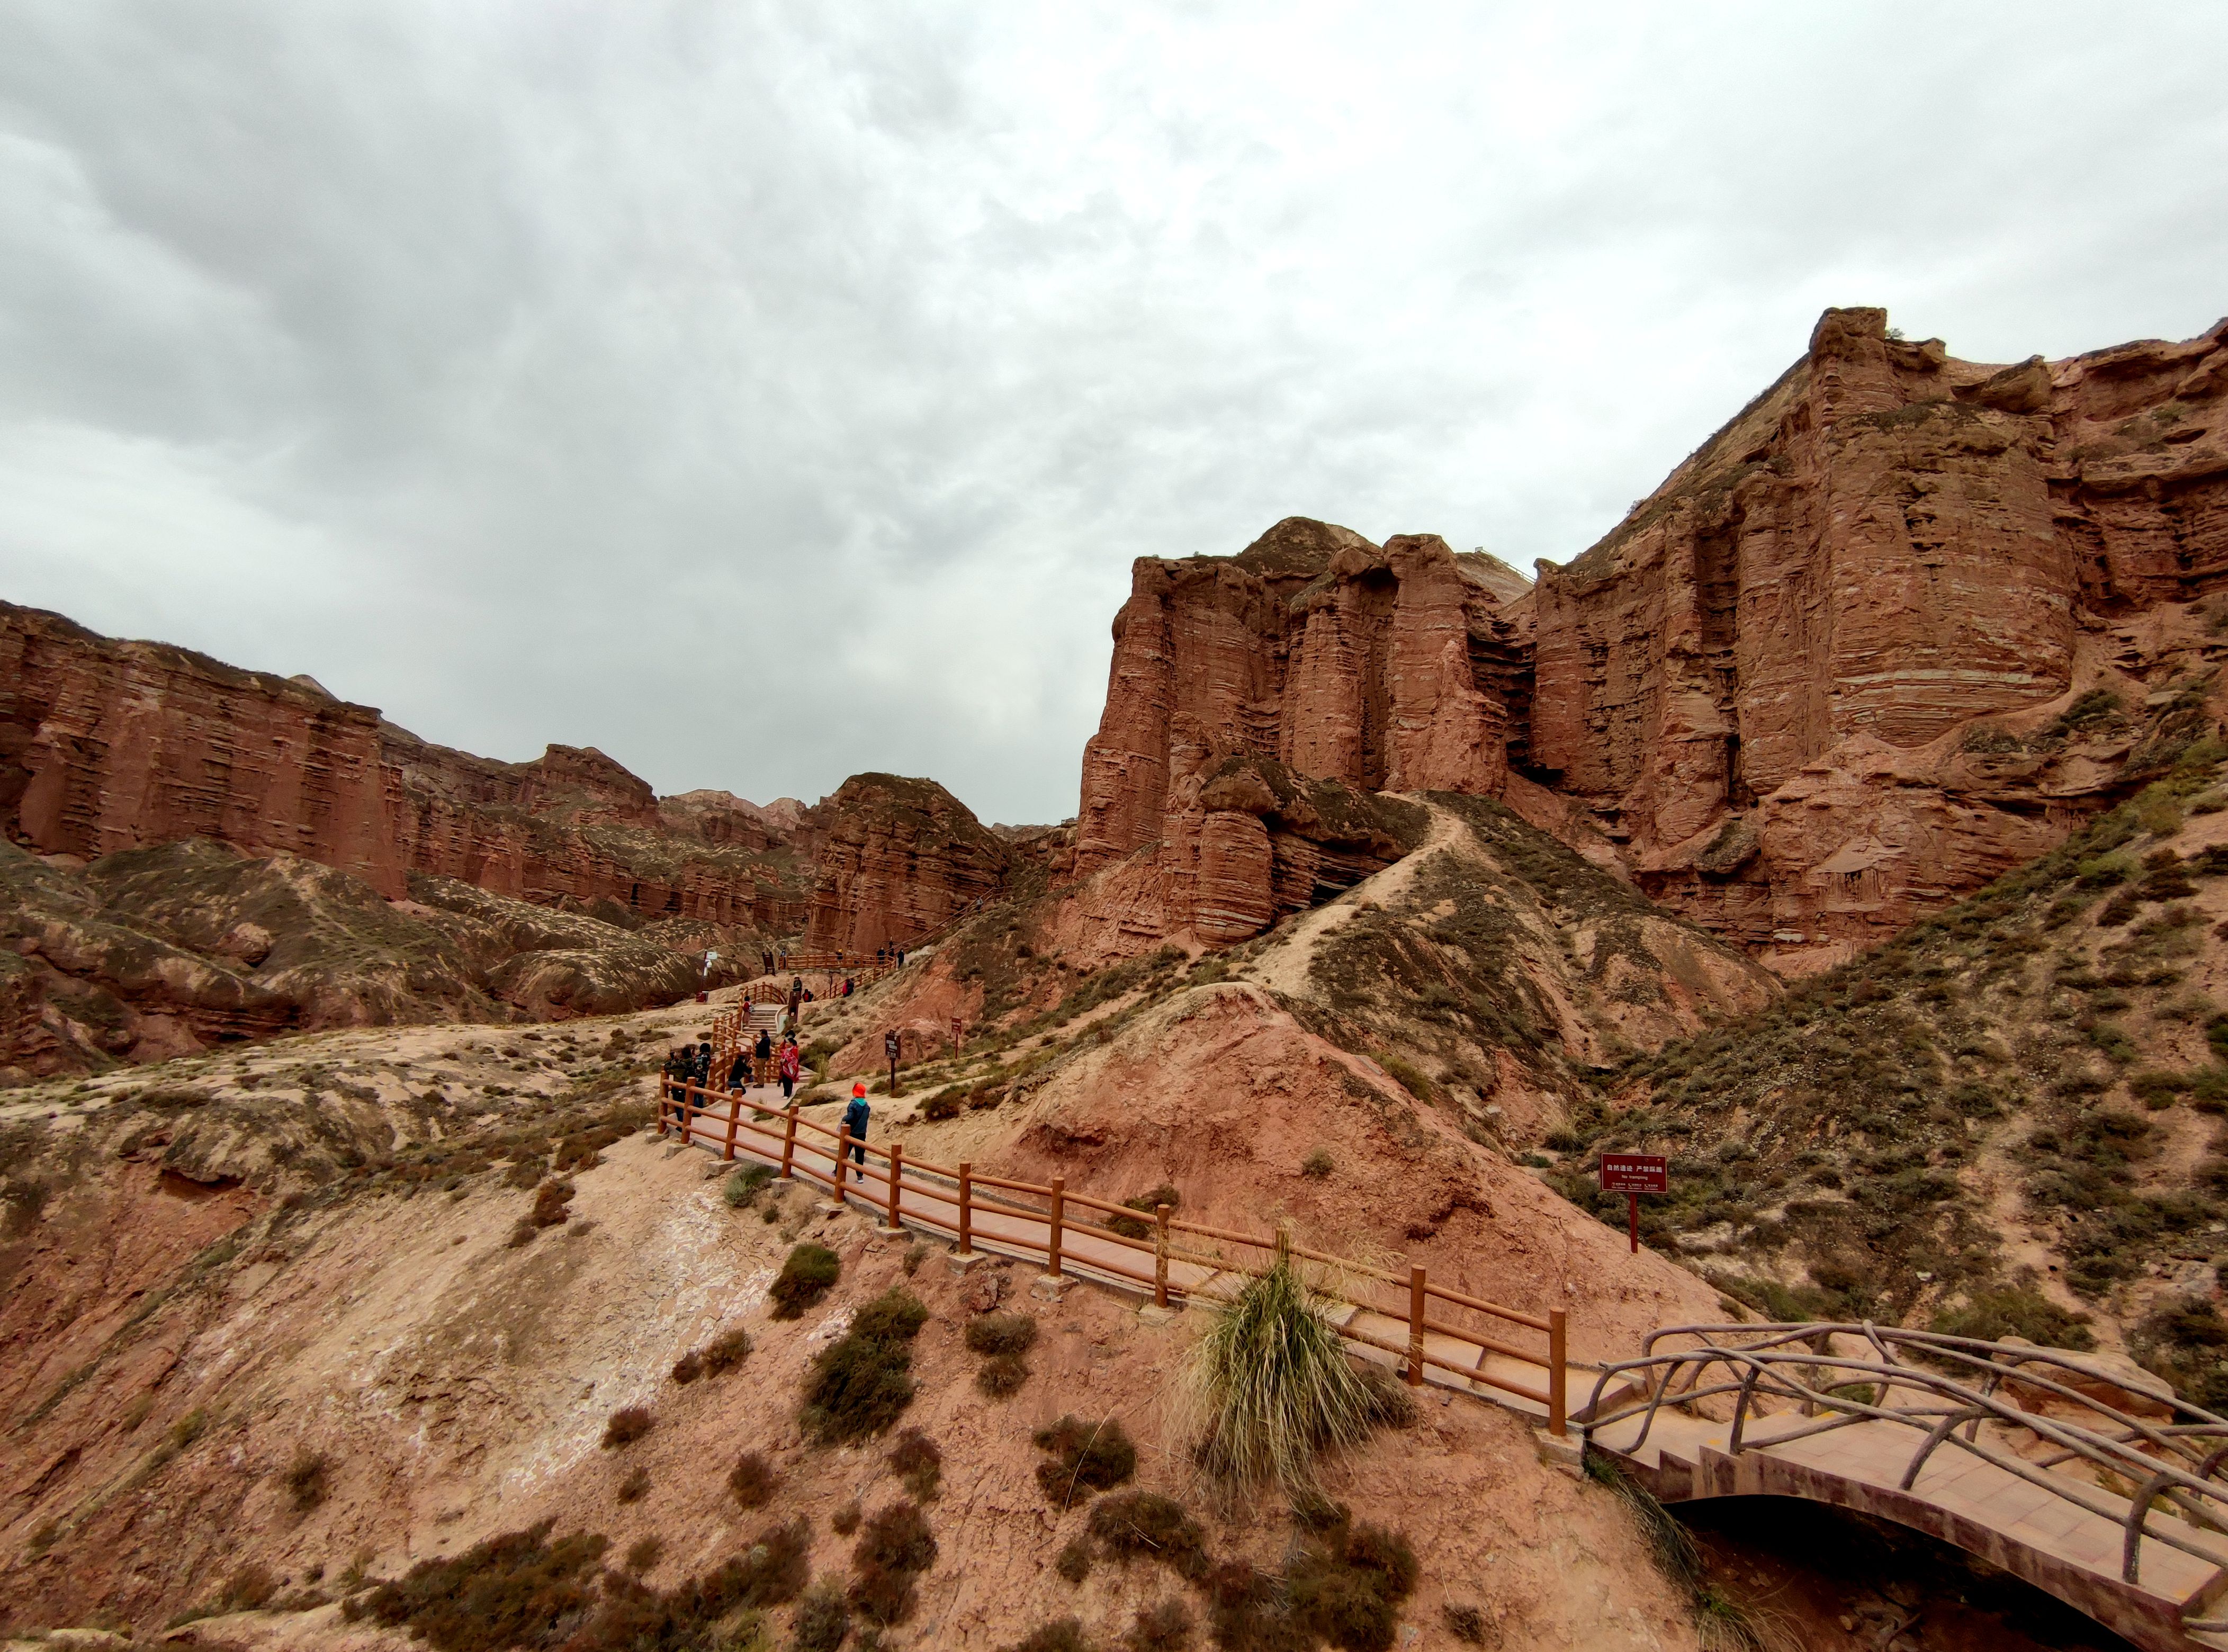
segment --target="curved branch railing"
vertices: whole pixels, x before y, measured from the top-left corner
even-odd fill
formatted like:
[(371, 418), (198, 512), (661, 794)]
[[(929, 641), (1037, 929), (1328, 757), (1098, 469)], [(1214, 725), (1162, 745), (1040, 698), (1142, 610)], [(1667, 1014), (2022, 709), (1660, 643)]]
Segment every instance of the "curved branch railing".
[[(1920, 1437), (1898, 1488), (1910, 1493), (1935, 1451), (1949, 1444), (2123, 1528), (2122, 1582), (2138, 1585), (2145, 1537), (2228, 1571), (2228, 1420), (2167, 1393), (2148, 1396), (2173, 1419), (2163, 1423), (2112, 1405), (2059, 1376), (2098, 1377), (2075, 1355), (2054, 1349), (1854, 1322), (1666, 1327), (1649, 1334), (1640, 1358), (1604, 1366), (1587, 1403), (1576, 1414), (1587, 1435), (1638, 1415), (1639, 1431), (1619, 1452), (1637, 1452), (1665, 1405), (1683, 1408), (1719, 1395), (1736, 1395), (1727, 1446), (1729, 1454), (1785, 1444), (1869, 1420), (1908, 1426)], [(1750, 1425), (1772, 1400), (1791, 1402), (1803, 1416), (1825, 1418), (1757, 1441)], [(2003, 1396), (2007, 1384), (2073, 1408), (2081, 1422), (2029, 1411)], [(2037, 1461), (1982, 1434), (1984, 1425), (2042, 1442), (2048, 1450)], [(2191, 1534), (2153, 1524), (2161, 1502), (2180, 1512)], [(1603, 1399), (1620, 1382), (1638, 1397), (1604, 1414)], [(2094, 1486), (2056, 1470), (2078, 1461), (2100, 1477)], [(2185, 1619), (2185, 1630), (2228, 1630), (2228, 1618)], [(1837, 1352), (1835, 1339), (1861, 1339), (1863, 1354)], [(1690, 1337), (1695, 1345), (1658, 1353), (1659, 1341)], [(1866, 1399), (1834, 1390), (1867, 1385)], [(2204, 1541), (2193, 1534), (2208, 1528), (2219, 1540)], [(2133, 1489), (2123, 1496), (2110, 1490), (2115, 1482)]]

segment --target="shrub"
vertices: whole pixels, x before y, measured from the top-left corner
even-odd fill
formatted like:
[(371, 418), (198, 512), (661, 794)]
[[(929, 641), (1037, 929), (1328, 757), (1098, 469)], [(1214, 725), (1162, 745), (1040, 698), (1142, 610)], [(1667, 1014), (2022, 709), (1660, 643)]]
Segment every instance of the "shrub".
[(1032, 1316), (1016, 1313), (993, 1313), (978, 1316), (967, 1324), (964, 1333), (965, 1345), (970, 1351), (982, 1355), (1022, 1354), (1032, 1349), (1038, 1335), (1038, 1323)]
[(1181, 1652), (1191, 1644), (1194, 1625), (1190, 1613), (1180, 1600), (1171, 1598), (1140, 1610), (1123, 1642), (1126, 1652)]
[(1480, 1608), (1470, 1604), (1457, 1604), (1450, 1603), (1443, 1608), (1444, 1620), (1450, 1634), (1457, 1640), (1465, 1644), (1483, 1646), (1490, 1643), (1492, 1623)]
[(1092, 1556), (1090, 1544), (1079, 1539), (1072, 1540), (1061, 1549), (1055, 1561), (1055, 1569), (1059, 1575), (1072, 1585), (1080, 1585), (1088, 1576), (1092, 1567)]
[(853, 1579), (848, 1596), (854, 1609), (875, 1624), (895, 1624), (909, 1617), (916, 1598), (914, 1578), (934, 1565), (938, 1546), (918, 1505), (903, 1500), (877, 1511), (866, 1523), (853, 1550)]
[(768, 1294), (774, 1305), (771, 1316), (777, 1320), (794, 1320), (819, 1302), (840, 1278), (841, 1266), (836, 1253), (823, 1246), (808, 1242), (793, 1247)]
[(1303, 1162), (1301, 1168), (1302, 1174), (1310, 1179), (1321, 1180), (1328, 1178), (1335, 1169), (1335, 1162), (1327, 1150), (1319, 1147), (1311, 1151)]
[(761, 1164), (752, 1164), (737, 1171), (728, 1177), (723, 1188), (723, 1197), (729, 1208), (741, 1208), (752, 1203), (762, 1189), (774, 1179), (775, 1173), (771, 1167)]
[(488, 1539), (455, 1557), (421, 1561), (399, 1581), (381, 1584), (360, 1604), (350, 1602), (348, 1617), (367, 1617), (383, 1626), (409, 1629), (439, 1652), (496, 1652), (496, 1649), (548, 1643), (585, 1610), (608, 1541), (602, 1535), (573, 1534), (550, 1544), (547, 1535), (554, 1521), (545, 1520), (528, 1528)]
[(1290, 1494), (1313, 1484), (1313, 1461), (1318, 1451), (1358, 1444), (1367, 1433), (1378, 1404), (1345, 1352), (1339, 1335), (1290, 1260), (1282, 1258), (1222, 1309), (1188, 1356), (1184, 1385), (1203, 1431), (1198, 1458), (1209, 1471), (1243, 1487), (1274, 1482)]
[(601, 1442), (603, 1448), (623, 1447), (643, 1437), (650, 1430), (654, 1423), (653, 1415), (648, 1408), (637, 1405), (622, 1408), (613, 1412), (608, 1420)]
[(692, 1382), (702, 1374), (702, 1361), (698, 1353), (692, 1351), (680, 1357), (671, 1367), (670, 1375), (673, 1381), (684, 1386)]
[(650, 1489), (650, 1481), (647, 1470), (639, 1464), (630, 1470), (617, 1490), (618, 1500), (623, 1503), (631, 1503), (640, 1500)]
[(1151, 1491), (1131, 1491), (1103, 1496), (1092, 1507), (1087, 1530), (1107, 1554), (1125, 1564), (1135, 1559), (1153, 1559), (1168, 1566), (1181, 1577), (1194, 1579), (1204, 1576), (1208, 1567), (1202, 1531), (1175, 1501)]
[(907, 1292), (894, 1288), (861, 1309), (846, 1335), (816, 1355), (808, 1375), (801, 1420), (808, 1433), (823, 1444), (853, 1441), (884, 1431), (912, 1401), (916, 1386), (911, 1377), (908, 1343), (926, 1319), (926, 1309)]
[(1085, 1497), (1130, 1481), (1135, 1472), (1136, 1450), (1120, 1423), (1111, 1418), (1094, 1424), (1069, 1414), (1034, 1432), (1034, 1443), (1050, 1457), (1037, 1466), (1036, 1476), (1044, 1495), (1064, 1508), (1071, 1506), (1079, 1495)]
[(627, 1572), (639, 1576), (654, 1570), (663, 1557), (664, 1547), (663, 1538), (655, 1534), (650, 1534), (637, 1540), (628, 1547), (623, 1565)]
[(571, 1181), (552, 1178), (540, 1184), (528, 1219), (533, 1226), (538, 1229), (560, 1225), (568, 1219), (567, 1206), (576, 1192)]
[(761, 1609), (785, 1604), (803, 1593), (810, 1577), (810, 1527), (805, 1519), (800, 1515), (786, 1524), (762, 1529), (742, 1556), (727, 1562), (719, 1574), (733, 1604)]
[(779, 1482), (778, 1475), (765, 1455), (756, 1450), (741, 1455), (728, 1477), (728, 1487), (741, 1507), (747, 1509), (762, 1508), (770, 1502)]
[(841, 1587), (831, 1581), (823, 1581), (806, 1591), (797, 1610), (792, 1630), (793, 1644), (797, 1652), (835, 1652), (850, 1630), (851, 1613)]
[(1001, 1399), (1017, 1393), (1033, 1373), (1026, 1360), (1018, 1354), (1003, 1354), (994, 1355), (984, 1361), (975, 1373), (977, 1390), (989, 1398)]
[(914, 1502), (925, 1503), (934, 1499), (939, 1488), (942, 1457), (936, 1443), (919, 1429), (906, 1429), (900, 1433), (889, 1457), (890, 1468), (906, 1485)]
[(1018, 1642), (1001, 1649), (999, 1652), (1094, 1652), (1092, 1644), (1083, 1631), (1079, 1619), (1071, 1617), (1044, 1623)]
[(689, 1355), (697, 1361), (703, 1375), (717, 1377), (740, 1365), (752, 1350), (753, 1344), (746, 1331), (738, 1326), (724, 1332)]
[(1107, 1219), (1106, 1225), (1110, 1230), (1132, 1239), (1143, 1239), (1155, 1231), (1158, 1206), (1165, 1204), (1174, 1210), (1181, 1206), (1181, 1194), (1173, 1184), (1164, 1183), (1146, 1193), (1122, 1201), (1127, 1209), (1141, 1213), (1141, 1216), (1114, 1215)]
[(854, 1317), (850, 1333), (883, 1341), (911, 1341), (930, 1316), (925, 1307), (916, 1297), (900, 1287), (893, 1287), (860, 1308)]
[(1393, 1646), (1399, 1606), (1414, 1588), (1418, 1571), (1412, 1550), (1402, 1535), (1366, 1524), (1306, 1546), (1289, 1573), (1288, 1586), (1293, 1616), (1303, 1625), (1345, 1652), (1386, 1652)]
[(838, 1507), (830, 1515), (830, 1527), (837, 1535), (847, 1536), (856, 1531), (862, 1519), (862, 1511), (859, 1501), (853, 1499)]
[(300, 1446), (282, 1478), (296, 1513), (306, 1514), (322, 1504), (328, 1497), (330, 1462), (326, 1455)]
[(929, 1122), (944, 1122), (957, 1117), (963, 1109), (965, 1092), (960, 1087), (953, 1086), (943, 1090), (928, 1098), (922, 1109), (923, 1117)]
[(1412, 1064), (1398, 1056), (1386, 1055), (1378, 1058), (1380, 1066), (1417, 1100), (1428, 1103), (1432, 1099), (1433, 1087), (1430, 1079)]

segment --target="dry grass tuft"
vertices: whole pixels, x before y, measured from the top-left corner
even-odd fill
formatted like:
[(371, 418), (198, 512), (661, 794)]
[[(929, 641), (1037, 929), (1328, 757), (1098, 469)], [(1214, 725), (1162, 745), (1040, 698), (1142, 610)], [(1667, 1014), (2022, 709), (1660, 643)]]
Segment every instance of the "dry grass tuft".
[(1316, 1454), (1360, 1444), (1382, 1406), (1351, 1361), (1312, 1290), (1289, 1260), (1280, 1260), (1219, 1311), (1186, 1358), (1182, 1395), (1200, 1436), (1197, 1457), (1207, 1470), (1239, 1489), (1273, 1483), (1295, 1497), (1313, 1487)]
[(889, 1457), (890, 1468), (901, 1480), (916, 1502), (927, 1502), (936, 1497), (940, 1483), (942, 1456), (935, 1442), (919, 1429), (908, 1429), (902, 1431)]
[(614, 1412), (609, 1418), (601, 1442), (602, 1448), (608, 1449), (624, 1446), (646, 1435), (654, 1425), (654, 1417), (647, 1407), (631, 1405)]
[(841, 1264), (835, 1252), (823, 1246), (807, 1242), (792, 1248), (768, 1295), (774, 1304), (771, 1316), (778, 1320), (794, 1320), (818, 1303), (840, 1279)]

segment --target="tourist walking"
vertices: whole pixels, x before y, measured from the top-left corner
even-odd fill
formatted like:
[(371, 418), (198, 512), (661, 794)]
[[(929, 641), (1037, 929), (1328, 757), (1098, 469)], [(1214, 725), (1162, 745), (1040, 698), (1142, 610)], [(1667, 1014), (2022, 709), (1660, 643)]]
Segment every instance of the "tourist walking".
[(863, 1168), (866, 1163), (865, 1144), (870, 1117), (870, 1111), (863, 1082), (855, 1082), (852, 1096), (842, 1118), (843, 1128), (849, 1133), (852, 1152), (860, 1166)]
[(757, 1082), (763, 1084), (770, 1081), (771, 1075), (770, 1066), (774, 1053), (774, 1045), (771, 1032), (761, 1028), (752, 1052), (757, 1064)]
[(800, 1072), (801, 1056), (794, 1037), (785, 1039), (780, 1053), (778, 1068), (784, 1100), (792, 1098)]

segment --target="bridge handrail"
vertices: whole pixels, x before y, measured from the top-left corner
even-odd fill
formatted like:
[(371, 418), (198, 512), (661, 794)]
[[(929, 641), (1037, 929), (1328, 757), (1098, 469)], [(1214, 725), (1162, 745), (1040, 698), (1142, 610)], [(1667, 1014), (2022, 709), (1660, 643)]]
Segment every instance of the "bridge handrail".
[[(2228, 1421), (2172, 1394), (2152, 1398), (2195, 1422), (2154, 1425), (2028, 1367), (2038, 1364), (2095, 1377), (2077, 1356), (2038, 1348), (1854, 1322), (1691, 1325), (1660, 1328), (1645, 1338), (1641, 1358), (1604, 1365), (1578, 1418), (1586, 1434), (1644, 1412), (1641, 1430), (1624, 1450), (1638, 1450), (1661, 1408), (1730, 1393), (1738, 1395), (1726, 1446), (1731, 1456), (1747, 1449), (1746, 1425), (1760, 1398), (1796, 1400), (1807, 1416), (1832, 1412), (1825, 1420), (1768, 1439), (1774, 1447), (1865, 1420), (1882, 1420), (1924, 1431), (1924, 1438), (1900, 1477), (1900, 1489), (1910, 1491), (1932, 1451), (1948, 1443), (2123, 1529), (2122, 1581), (2139, 1583), (2142, 1539), (2148, 1538), (2228, 1571), (2228, 1549), (2151, 1527), (2154, 1504), (2162, 1500), (2218, 1532), (2228, 1513), (2228, 1487), (2212, 1477), (2228, 1459)], [(2120, 1425), (2110, 1432), (2033, 1412), (1996, 1397), (2007, 1381), (2052, 1396)], [(2110, 1506), (2052, 1468), (2077, 1457), (2122, 1481), (2142, 1477), (2142, 1487), (2121, 1507)], [(1982, 1443), (1977, 1433), (1983, 1421), (2028, 1433), (2059, 1449), (2046, 1463), (2036, 1463)], [(1898, 1345), (1988, 1373), (1978, 1389), (1950, 1374), (1896, 1358)], [(1642, 1398), (1603, 1416), (1601, 1403), (1611, 1383), (1646, 1372)], [(1825, 1374), (1872, 1378), (1879, 1404), (1834, 1393)], [(1834, 1351), (1835, 1335), (1863, 1337), (1881, 1357), (1866, 1359)], [(1919, 1390), (1947, 1404), (1885, 1404), (1898, 1387)], [(1698, 1347), (1657, 1353), (1659, 1341), (1682, 1335), (1698, 1338)], [(1727, 1380), (1704, 1386), (1711, 1366), (1724, 1366)], [(2199, 1437), (2216, 1442), (2210, 1452), (2193, 1449)], [(2138, 1449), (2138, 1440), (2175, 1461)]]
[[(1543, 1317), (1430, 1284), (1425, 1267), (1414, 1265), (1405, 1280), (1387, 1271), (1297, 1246), (1285, 1230), (1264, 1236), (1177, 1220), (1165, 1205), (1149, 1212), (1067, 1189), (1062, 1178), (1047, 1185), (979, 1174), (968, 1163), (951, 1168), (904, 1155), (902, 1143), (888, 1147), (853, 1141), (848, 1131), (800, 1117), (800, 1102), (771, 1109), (720, 1088), (662, 1081), (657, 1124), (662, 1135), (675, 1115), (685, 1143), (718, 1132), (698, 1128), (707, 1117), (724, 1131), (724, 1157), (733, 1159), (739, 1148), (840, 1194), (845, 1181), (868, 1182), (894, 1221), (907, 1188), (948, 1197), (945, 1188), (957, 1188), (964, 1243), (969, 1211), (987, 1207), (1045, 1223), (1047, 1239), (1002, 1235), (1000, 1244), (1047, 1258), (1055, 1276), (1062, 1270), (1061, 1237), (1077, 1232), (1156, 1258), (1153, 1275), (1139, 1274), (1099, 1256), (1081, 1265), (1153, 1289), (1157, 1301), (1192, 1292), (1168, 1279), (1168, 1261), (1184, 1261), (1209, 1273), (1258, 1277), (1267, 1267), (1175, 1242), (1182, 1234), (1316, 1261), (1335, 1270), (1335, 1277), (1316, 1287), (1316, 1294), (1407, 1326), (1406, 1346), (1390, 1342), (1345, 1322), (1337, 1328), (1345, 1340), (1404, 1356), (1409, 1385), (1421, 1384), (1427, 1367), (1451, 1373), (1466, 1381), (1512, 1393), (1546, 1407), (1549, 1431), (1560, 1437), (1565, 1431), (1565, 1310), (1550, 1308)], [(1545, 1353), (1521, 1350), (1486, 1334), (1432, 1318), (1426, 1309), (1431, 1297), (1546, 1332)], [(1485, 1370), (1488, 1356), (1495, 1354), (1546, 1367), (1545, 1393)], [(827, 1173), (797, 1158), (794, 1149), (800, 1130), (832, 1140), (835, 1168)], [(1425, 1346), (1427, 1332), (1477, 1349), (1475, 1361), (1459, 1363)], [(1366, 1299), (1354, 1285), (1406, 1285), (1405, 1308)], [(1155, 1233), (1150, 1241), (1117, 1231), (1111, 1220), (1147, 1224)], [(944, 1233), (955, 1231), (949, 1223), (915, 1207), (911, 1220)], [(1071, 1204), (1104, 1215), (1110, 1221), (1077, 1221), (1066, 1213)], [(841, 1167), (860, 1150), (876, 1166)], [(1019, 1199), (982, 1195), (984, 1188), (1022, 1196)], [(1046, 1201), (1048, 1209), (1021, 1201)]]

